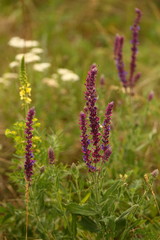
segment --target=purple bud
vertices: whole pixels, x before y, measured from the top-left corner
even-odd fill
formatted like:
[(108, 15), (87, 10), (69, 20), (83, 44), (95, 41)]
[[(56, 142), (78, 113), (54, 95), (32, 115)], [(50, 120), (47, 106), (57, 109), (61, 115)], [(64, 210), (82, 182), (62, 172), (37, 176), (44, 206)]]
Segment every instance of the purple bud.
[(55, 159), (55, 155), (52, 147), (49, 147), (48, 150), (48, 154), (49, 164), (54, 164)]
[(40, 173), (42, 174), (45, 170), (45, 167), (43, 165), (40, 169)]
[(154, 97), (154, 91), (150, 91), (149, 95), (148, 96), (148, 101), (151, 101)]
[(156, 169), (155, 170), (151, 172), (151, 174), (153, 177), (157, 177), (159, 175), (159, 171), (160, 170)]
[(103, 75), (101, 75), (100, 80), (100, 85), (103, 86), (105, 85), (105, 76)]

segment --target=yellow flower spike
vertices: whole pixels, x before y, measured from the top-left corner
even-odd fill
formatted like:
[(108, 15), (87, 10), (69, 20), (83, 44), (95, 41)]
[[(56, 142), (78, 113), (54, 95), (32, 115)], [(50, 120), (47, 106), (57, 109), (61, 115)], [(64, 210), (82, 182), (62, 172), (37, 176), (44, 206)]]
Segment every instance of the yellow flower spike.
[(21, 61), (20, 74), (20, 85), (19, 92), (20, 98), (22, 102), (22, 107), (27, 108), (31, 102), (31, 86), (29, 82), (28, 81), (27, 75), (26, 72), (25, 65), (24, 56)]
[(26, 104), (30, 104), (32, 100), (30, 99), (32, 98), (26, 97), (25, 96), (24, 101)]
[(26, 88), (26, 94), (27, 92), (29, 96), (31, 93), (31, 88)]

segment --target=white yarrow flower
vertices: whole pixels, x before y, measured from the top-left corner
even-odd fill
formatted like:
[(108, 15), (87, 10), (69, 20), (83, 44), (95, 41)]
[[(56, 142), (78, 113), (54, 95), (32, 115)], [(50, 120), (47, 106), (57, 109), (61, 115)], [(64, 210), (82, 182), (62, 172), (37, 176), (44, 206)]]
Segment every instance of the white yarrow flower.
[(3, 76), (3, 78), (8, 79), (17, 79), (18, 78), (18, 74), (16, 73), (4, 73)]
[(79, 76), (76, 74), (71, 72), (63, 75), (61, 75), (61, 79), (64, 81), (78, 81), (79, 80)]
[(0, 78), (0, 83), (2, 83), (5, 87), (6, 85), (6, 87), (10, 85), (10, 82), (7, 80), (1, 77)]
[(69, 74), (67, 73), (72, 73), (72, 71), (68, 69), (62, 68), (58, 68), (57, 70), (57, 74), (58, 72), (60, 75)]
[(57, 68), (57, 73), (59, 74), (61, 79), (63, 80), (61, 81), (78, 81), (79, 80), (79, 76), (72, 71), (68, 69), (63, 68), (59, 68), (58, 70)]
[(25, 47), (37, 47), (39, 44), (39, 42), (35, 40), (26, 40), (25, 43)]
[(13, 68), (19, 66), (19, 63), (16, 61), (14, 61), (9, 64), (10, 68)]
[(16, 57), (16, 60), (21, 61), (22, 57), (24, 56), (25, 60), (25, 63), (27, 63), (39, 61), (41, 60), (40, 56), (37, 55), (33, 53), (30, 52), (23, 54), (20, 54), (16, 55), (15, 59)]
[(51, 78), (45, 78), (41, 81), (44, 83), (49, 86), (53, 87), (57, 87), (55, 88), (59, 87), (59, 85), (56, 81), (55, 79)]
[(49, 63), (38, 63), (33, 65), (33, 69), (37, 71), (42, 72), (51, 66), (51, 64)]
[(10, 46), (17, 48), (23, 48), (27, 47), (25, 48), (30, 47), (28, 48), (33, 47), (37, 47), (39, 45), (38, 41), (32, 40), (25, 40), (19, 37), (13, 37), (13, 39), (12, 37), (8, 43)]
[(39, 54), (44, 52), (45, 51), (41, 48), (32, 48), (31, 51), (32, 53)]

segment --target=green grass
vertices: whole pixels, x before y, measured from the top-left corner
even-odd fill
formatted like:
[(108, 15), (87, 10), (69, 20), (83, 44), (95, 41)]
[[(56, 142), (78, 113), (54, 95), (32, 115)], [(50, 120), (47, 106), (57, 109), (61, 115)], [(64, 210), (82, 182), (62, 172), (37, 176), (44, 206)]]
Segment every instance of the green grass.
[[(1, 54), (0, 63), (0, 76), (10, 71), (8, 65), (21, 50), (8, 46), (9, 39), (14, 36), (19, 36), (27, 39), (38, 40), (44, 51), (42, 55), (42, 61), (50, 62), (51, 66), (47, 71), (40, 73), (33, 71), (31, 63), (27, 67), (27, 72), (32, 88), (33, 105), (36, 109), (36, 116), (41, 124), (39, 133), (44, 143), (42, 147), (44, 160), (41, 164), (45, 166), (45, 157), (48, 145), (55, 145), (58, 163), (82, 162), (81, 146), (80, 146), (79, 113), (84, 107), (84, 93), (85, 89), (84, 85), (89, 67), (92, 63), (96, 63), (98, 67), (97, 85), (99, 114), (102, 119), (106, 104), (111, 101), (115, 102), (112, 121), (111, 142), (113, 153), (108, 163), (108, 179), (118, 179), (120, 174), (124, 174), (129, 171), (133, 172), (132, 178), (133, 182), (140, 178), (146, 173), (160, 168), (159, 156), (160, 152), (159, 147), (160, 140), (159, 131), (160, 114), (159, 89), (160, 80), (159, 76), (160, 54), (159, 46), (160, 34), (159, 26), (160, 14), (160, 6), (159, 1), (151, 1), (147, 0), (139, 1), (128, 1), (124, 2), (117, 0), (80, 0), (74, 1), (68, 0), (26, 1), (23, 10), (21, 1), (4, 1), (0, 2), (1, 12), (0, 18), (2, 25), (0, 32), (0, 50)], [(130, 54), (131, 27), (135, 15), (134, 10), (136, 6), (143, 11), (141, 23), (139, 53), (138, 51), (137, 72), (143, 73), (135, 88), (136, 93), (135, 97), (126, 96), (122, 91), (114, 61), (113, 52), (114, 37), (118, 33), (125, 36), (124, 51), (125, 66), (129, 66)], [(19, 79), (10, 81), (10, 85), (6, 86), (0, 83), (1, 121), (0, 125), (2, 134), (1, 148), (0, 150), (2, 166), (0, 170), (4, 184), (11, 189), (13, 185), (6, 178), (10, 161), (14, 152), (13, 143), (4, 136), (5, 128), (12, 128), (13, 123), (19, 120), (23, 120), (24, 116), (19, 99)], [(50, 87), (42, 83), (43, 77), (50, 77), (58, 68), (67, 68), (79, 75), (80, 80), (76, 82), (61, 82), (59, 88)], [(14, 198), (15, 191), (5, 189), (2, 199), (4, 203), (9, 197)], [(160, 180), (158, 176), (154, 186), (158, 201), (160, 203), (158, 186)], [(102, 89), (99, 82), (101, 74), (105, 74), (106, 82)], [(148, 95), (152, 89), (155, 93), (155, 97), (150, 103), (147, 99)], [(23, 212), (19, 212), (18, 218), (22, 218)], [(149, 215), (154, 215), (154, 209)], [(24, 222), (21, 226), (23, 231)], [(147, 240), (147, 235), (143, 238)], [(140, 239), (135, 237), (130, 239)], [(82, 237), (78, 239), (86, 239)]]

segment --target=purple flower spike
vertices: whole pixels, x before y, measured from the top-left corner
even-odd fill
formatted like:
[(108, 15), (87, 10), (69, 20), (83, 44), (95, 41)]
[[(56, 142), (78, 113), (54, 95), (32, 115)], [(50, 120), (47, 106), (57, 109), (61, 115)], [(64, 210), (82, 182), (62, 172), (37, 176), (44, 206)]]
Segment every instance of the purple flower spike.
[(33, 135), (32, 130), (33, 132), (32, 124), (33, 126), (33, 120), (35, 113), (35, 109), (33, 108), (31, 108), (28, 112), (26, 119), (26, 123), (25, 134), (26, 140), (25, 157), (25, 162), (24, 166), (26, 178), (27, 181), (31, 181), (31, 177), (33, 174), (33, 166), (35, 161), (33, 160), (34, 156), (33, 157), (32, 143), (32, 139)]
[(123, 45), (124, 39), (122, 36), (116, 35), (115, 41), (114, 44), (114, 57), (118, 72), (118, 74), (124, 88), (125, 88), (129, 87), (131, 91), (130, 92), (132, 96), (134, 94), (133, 89), (133, 88), (140, 77), (142, 75), (139, 73), (135, 74), (136, 68), (136, 64), (138, 48), (139, 41), (138, 40), (140, 27), (139, 26), (140, 21), (142, 14), (142, 13), (139, 9), (135, 8), (136, 16), (133, 26), (131, 28), (132, 34), (132, 36), (131, 45), (132, 43), (131, 52), (130, 68), (129, 72), (130, 72), (128, 77), (126, 76), (127, 74), (124, 67), (123, 56)]
[(54, 164), (55, 159), (55, 155), (52, 147), (49, 147), (48, 150), (48, 154), (49, 164), (52, 164), (50, 165)]
[(91, 151), (89, 149), (90, 141), (87, 134), (87, 127), (86, 114), (83, 112), (81, 112), (80, 115), (80, 121), (81, 137), (81, 142), (83, 155), (83, 159), (86, 164), (90, 170), (91, 171), (96, 170), (92, 165), (91, 155)]
[(105, 118), (103, 125), (104, 133), (103, 131), (102, 142), (103, 142), (102, 147), (103, 152), (104, 150), (103, 160), (108, 160), (112, 152), (111, 148), (109, 144), (110, 127), (111, 121), (112, 112), (114, 104), (114, 102), (110, 102), (107, 107), (106, 109)]
[(92, 143), (94, 147), (94, 150), (92, 154), (93, 158), (93, 162), (95, 163), (99, 162), (101, 157), (100, 152), (100, 143), (99, 145), (100, 139), (100, 130), (99, 132), (100, 127), (99, 122), (99, 118), (97, 114), (97, 109), (96, 104), (97, 98), (95, 82), (96, 78), (97, 70), (96, 64), (92, 65), (87, 77), (86, 82), (86, 93), (85, 91), (86, 106), (88, 109), (90, 125), (92, 139)]
[(103, 126), (104, 131), (103, 132), (103, 137), (100, 131), (100, 124), (99, 122), (100, 120), (97, 113), (96, 101), (97, 101), (96, 87), (95, 83), (97, 71), (96, 65), (92, 65), (89, 72), (87, 77), (85, 87), (86, 85), (86, 90), (85, 94), (86, 104), (84, 108), (84, 112), (80, 112), (80, 120), (81, 138), (81, 142), (83, 155), (83, 159), (89, 169), (90, 172), (100, 171), (100, 166), (99, 162), (103, 160), (103, 162), (108, 160), (112, 152), (111, 148), (109, 144), (109, 136), (111, 116), (114, 103), (112, 102), (109, 103), (106, 110), (104, 123)]
[(137, 8), (136, 7), (135, 11), (137, 15), (137, 16), (132, 27), (131, 26), (132, 35), (132, 39), (131, 43), (132, 45), (131, 49), (132, 53), (131, 56), (130, 69), (129, 84), (132, 89), (133, 86), (135, 81), (134, 80), (134, 75), (136, 68), (136, 57), (138, 50), (137, 46), (139, 43), (139, 39), (138, 41), (140, 27), (139, 26), (140, 21), (142, 14), (142, 12)]
[(123, 47), (124, 37), (117, 35), (116, 35), (114, 47), (114, 52), (115, 60), (119, 76), (120, 79), (124, 88), (128, 87), (127, 86), (126, 72), (124, 68), (123, 56), (122, 51)]

